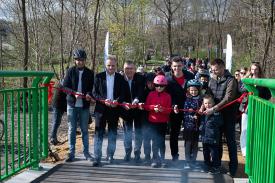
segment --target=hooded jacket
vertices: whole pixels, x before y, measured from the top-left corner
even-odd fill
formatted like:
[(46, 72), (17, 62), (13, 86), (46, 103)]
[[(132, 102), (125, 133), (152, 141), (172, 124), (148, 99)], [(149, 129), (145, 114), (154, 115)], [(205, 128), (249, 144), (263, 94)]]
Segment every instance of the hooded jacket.
[(163, 92), (151, 91), (153, 92), (150, 92), (146, 100), (145, 106), (145, 110), (148, 110), (149, 112), (148, 116), (148, 120), (153, 123), (167, 123), (169, 120), (169, 114), (171, 113), (171, 109), (164, 109), (164, 111), (162, 112), (158, 112), (158, 113), (154, 111), (154, 107), (155, 105), (159, 105), (165, 108), (171, 108), (171, 96), (166, 92), (165, 91)]

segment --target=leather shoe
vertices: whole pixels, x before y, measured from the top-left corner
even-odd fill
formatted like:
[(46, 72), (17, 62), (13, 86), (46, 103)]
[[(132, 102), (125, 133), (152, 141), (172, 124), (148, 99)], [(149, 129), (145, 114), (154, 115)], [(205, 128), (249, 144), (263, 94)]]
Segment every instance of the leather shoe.
[(89, 161), (93, 161), (93, 157), (88, 153), (85, 153), (84, 155), (86, 160)]
[(131, 156), (129, 155), (125, 155), (124, 160), (124, 161), (129, 162), (131, 160)]
[(65, 158), (65, 162), (73, 162), (74, 161), (74, 157), (70, 156), (66, 159)]
[(101, 162), (98, 160), (96, 160), (92, 162), (92, 167), (97, 167), (101, 166)]

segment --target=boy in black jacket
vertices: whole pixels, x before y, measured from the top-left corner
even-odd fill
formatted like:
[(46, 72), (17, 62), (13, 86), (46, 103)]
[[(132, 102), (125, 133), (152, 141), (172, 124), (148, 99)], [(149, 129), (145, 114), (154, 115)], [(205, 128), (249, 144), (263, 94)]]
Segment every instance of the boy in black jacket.
[[(221, 161), (219, 157), (219, 153), (220, 133), (220, 128), (223, 123), (223, 121), (222, 117), (220, 113), (216, 111), (214, 111), (214, 113), (210, 115), (203, 115), (201, 119), (201, 125), (200, 127), (203, 146), (203, 151), (205, 167), (205, 171), (209, 171), (210, 170), (212, 174), (219, 174), (220, 172)], [(215, 105), (213, 97), (210, 95), (205, 95), (203, 98), (203, 104), (205, 108), (205, 109), (209, 109), (213, 107)]]

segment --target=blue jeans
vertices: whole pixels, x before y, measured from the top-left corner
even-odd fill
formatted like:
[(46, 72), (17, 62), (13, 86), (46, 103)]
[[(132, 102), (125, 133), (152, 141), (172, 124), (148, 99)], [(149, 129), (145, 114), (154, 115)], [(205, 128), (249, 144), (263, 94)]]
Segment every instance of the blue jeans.
[(126, 154), (127, 155), (131, 155), (132, 149), (132, 142), (133, 128), (133, 124), (134, 126), (134, 152), (135, 156), (140, 156), (141, 152), (142, 140), (142, 127), (141, 120), (137, 118), (126, 121), (125, 120), (123, 124), (124, 128), (124, 146)]
[(83, 146), (83, 151), (84, 155), (87, 154), (89, 154), (89, 139), (88, 128), (89, 114), (89, 110), (88, 108), (86, 109), (79, 107), (72, 107), (68, 105), (67, 107), (68, 123), (69, 127), (68, 131), (69, 147), (69, 156), (74, 158), (75, 152), (76, 135), (77, 125), (79, 121), (80, 129), (81, 129)]
[(57, 132), (59, 127), (61, 123), (62, 117), (64, 113), (64, 111), (59, 109), (60, 108), (53, 107), (52, 120), (52, 125), (51, 134), (50, 138), (53, 139), (57, 140)]
[(102, 155), (102, 149), (103, 137), (105, 130), (106, 124), (108, 124), (108, 138), (107, 153), (107, 157), (113, 157), (116, 149), (117, 128), (118, 122), (118, 117), (117, 113), (115, 109), (109, 109), (103, 113), (95, 112), (95, 126), (94, 145), (94, 154), (95, 158), (97, 161), (101, 161)]

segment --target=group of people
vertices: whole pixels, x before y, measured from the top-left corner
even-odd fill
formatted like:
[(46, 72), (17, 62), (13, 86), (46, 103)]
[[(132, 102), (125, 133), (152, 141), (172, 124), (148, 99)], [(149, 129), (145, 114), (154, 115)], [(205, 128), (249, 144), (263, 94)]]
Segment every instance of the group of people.
[[(137, 73), (135, 63), (131, 61), (125, 61), (122, 73), (117, 73), (117, 59), (113, 56), (109, 56), (105, 63), (105, 71), (95, 74), (85, 66), (86, 52), (82, 49), (76, 49), (73, 55), (76, 64), (68, 70), (60, 87), (71, 92), (65, 94), (67, 106), (55, 107), (54, 114), (54, 123), (50, 142), (54, 144), (58, 143), (56, 134), (60, 119), (65, 110), (67, 110), (68, 122), (69, 155), (65, 162), (73, 162), (75, 158), (76, 130), (79, 123), (82, 134), (83, 152), (86, 159), (92, 162), (92, 166), (101, 166), (103, 138), (107, 124), (108, 128), (107, 162), (113, 163), (116, 146), (117, 129), (119, 118), (123, 118), (125, 158), (126, 162), (131, 160), (133, 151), (135, 163), (141, 163), (141, 148), (143, 143), (145, 157), (144, 162), (149, 164), (154, 168), (167, 166), (165, 159), (165, 134), (169, 128), (171, 156), (174, 162), (178, 161), (180, 152), (178, 146), (179, 136), (182, 131), (185, 142), (185, 168), (189, 168), (196, 161), (198, 150), (198, 143), (200, 139), (203, 145), (204, 165), (204, 170), (215, 174), (220, 173), (221, 161), (223, 152), (222, 135), (224, 134), (228, 148), (230, 160), (229, 165), (229, 173), (234, 177), (238, 166), (237, 149), (235, 137), (235, 125), (238, 105), (223, 108), (223, 106), (237, 98), (242, 84), (225, 69), (225, 62), (221, 59), (215, 59), (209, 63), (205, 60), (200, 62), (192, 60), (186, 60), (178, 56), (170, 57), (167, 61), (165, 66), (155, 72), (143, 73)], [(95, 103), (94, 115), (95, 119), (94, 150), (94, 157), (90, 156), (88, 128), (90, 103)], [(134, 139), (134, 146), (131, 145)]]

